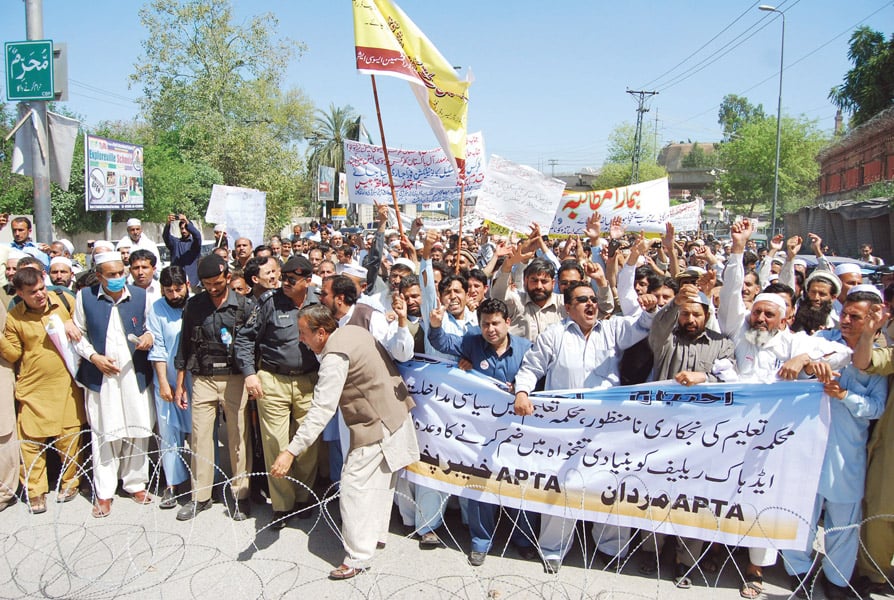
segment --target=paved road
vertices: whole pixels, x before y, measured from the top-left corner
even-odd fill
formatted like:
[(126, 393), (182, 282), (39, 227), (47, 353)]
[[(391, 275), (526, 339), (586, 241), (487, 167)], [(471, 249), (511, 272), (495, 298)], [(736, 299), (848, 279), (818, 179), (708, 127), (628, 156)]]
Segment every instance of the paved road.
[[(545, 574), (539, 562), (523, 561), (513, 547), (494, 549), (483, 566), (476, 568), (467, 563), (468, 534), (456, 511), (449, 511), (443, 537), (449, 545), (438, 549), (422, 551), (404, 528), (395, 509), (387, 547), (378, 553), (370, 570), (350, 581), (336, 582), (327, 580), (328, 571), (342, 560), (342, 551), (332, 519), (338, 519), (337, 502), (330, 502), (331, 510), (314, 509), (311, 519), (292, 519), (286, 529), (278, 532), (267, 527), (271, 515), (270, 506), (254, 504), (252, 518), (239, 524), (228, 518), (224, 504), (217, 504), (190, 522), (176, 522), (174, 510), (162, 511), (155, 505), (142, 506), (125, 497), (116, 497), (110, 517), (95, 520), (90, 513), (90, 501), (83, 496), (63, 506), (55, 503), (51, 492), (46, 515), (30, 515), (24, 505), (16, 504), (0, 514), (0, 539), (3, 543), (0, 564), (0, 598), (109, 598), (220, 599), (281, 598), (464, 599), (493, 598), (593, 598), (739, 599), (737, 569), (731, 559), (709, 583), (696, 574), (692, 590), (676, 590), (667, 573), (661, 578), (639, 574), (639, 556), (634, 556), (620, 573), (603, 571), (601, 562), (585, 561), (582, 547), (574, 548), (558, 574)], [(766, 573), (765, 598), (789, 598), (786, 575), (779, 565)]]

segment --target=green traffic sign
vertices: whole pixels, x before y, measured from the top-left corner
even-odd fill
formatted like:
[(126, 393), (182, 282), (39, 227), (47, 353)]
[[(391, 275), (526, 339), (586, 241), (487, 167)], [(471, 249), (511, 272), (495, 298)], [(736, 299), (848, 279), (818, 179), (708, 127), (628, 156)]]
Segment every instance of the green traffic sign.
[(7, 99), (11, 101), (30, 100), (53, 100), (55, 91), (54, 86), (53, 61), (53, 40), (29, 40), (31, 41), (5, 42), (5, 59)]

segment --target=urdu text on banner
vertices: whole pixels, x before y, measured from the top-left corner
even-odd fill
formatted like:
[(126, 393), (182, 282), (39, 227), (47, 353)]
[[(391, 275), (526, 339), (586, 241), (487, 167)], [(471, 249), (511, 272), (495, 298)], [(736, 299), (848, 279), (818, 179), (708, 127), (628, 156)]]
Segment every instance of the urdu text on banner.
[(485, 180), (477, 198), (475, 213), (480, 217), (498, 224), (516, 232), (526, 232), (532, 223), (537, 223), (544, 234), (549, 233), (557, 207), (562, 198), (565, 182), (545, 175), (530, 167), (514, 163), (493, 154), (487, 165)]
[(805, 547), (828, 434), (830, 405), (817, 382), (780, 382), (772, 384), (706, 384), (687, 388), (671, 381), (597, 390), (556, 391), (531, 394), (535, 414), (522, 418), (513, 413), (514, 396), (499, 389), (490, 379), (443, 364), (416, 359), (399, 367), (417, 406), (413, 410), (422, 459), (407, 468), (407, 477), (415, 483), (472, 499), (553, 515), (639, 528), (733, 545), (801, 549)]
[(668, 220), (669, 202), (668, 178), (662, 178), (628, 186), (599, 191), (577, 192), (565, 193), (560, 202), (550, 232), (554, 234), (585, 234), (587, 220), (595, 211), (600, 215), (603, 231), (608, 232), (610, 221), (616, 216), (620, 216), (627, 231), (664, 234), (666, 228), (665, 224)]
[[(455, 169), (443, 149), (421, 150), (405, 150), (388, 148), (392, 175), (398, 204), (415, 204), (459, 200), (461, 192)], [(349, 140), (345, 142), (345, 166), (349, 202), (357, 204), (393, 204), (383, 150), (380, 146)], [(484, 136), (479, 132), (468, 136), (466, 149), (465, 168), (466, 177), (465, 194), (480, 190), (485, 174)]]

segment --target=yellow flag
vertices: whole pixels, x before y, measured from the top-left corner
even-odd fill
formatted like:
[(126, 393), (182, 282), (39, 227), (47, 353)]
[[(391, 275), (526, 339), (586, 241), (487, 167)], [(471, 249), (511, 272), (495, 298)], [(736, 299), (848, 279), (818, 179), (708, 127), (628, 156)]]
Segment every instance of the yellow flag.
[(392, 75), (408, 81), (441, 146), (457, 165), (457, 172), (462, 176), (465, 159), (469, 79), (460, 80), (453, 67), (409, 18), (391, 0), (353, 0), (354, 25), (357, 69), (360, 73)]

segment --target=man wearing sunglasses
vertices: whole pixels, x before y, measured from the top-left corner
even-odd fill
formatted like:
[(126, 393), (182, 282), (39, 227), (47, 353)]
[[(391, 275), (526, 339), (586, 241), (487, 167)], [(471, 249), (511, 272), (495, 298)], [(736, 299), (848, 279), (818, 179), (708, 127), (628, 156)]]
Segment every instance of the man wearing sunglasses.
[[(531, 350), (527, 352), (521, 367), (516, 376), (515, 414), (521, 417), (533, 414), (534, 407), (529, 395), (541, 377), (546, 377), (545, 390), (606, 388), (619, 385), (619, 361), (622, 351), (648, 336), (657, 302), (656, 297), (648, 294), (638, 297), (642, 310), (638, 315), (599, 320), (596, 294), (587, 282), (571, 282), (564, 292), (564, 308), (569, 318), (548, 328), (536, 339)], [(542, 515), (539, 541), (547, 572), (557, 572), (564, 556), (570, 548), (575, 529), (573, 520), (550, 515)], [(593, 529), (593, 537), (598, 543), (597, 548), (604, 558), (625, 555), (630, 529), (596, 523)]]
[[(269, 471), (278, 454), (287, 447), (296, 430), (300, 428), (311, 402), (319, 364), (312, 351), (298, 341), (297, 310), (313, 301), (309, 296), (308, 289), (313, 270), (310, 261), (302, 256), (292, 256), (282, 268), (282, 288), (265, 290), (235, 339), (236, 362), (245, 377), (245, 389), (256, 401), (266, 470)], [(310, 517), (309, 492), (316, 478), (318, 443), (314, 443), (291, 465), (291, 475), (299, 485), (287, 478), (267, 478), (274, 515), (271, 524), (274, 529), (282, 529), (291, 515), (297, 511), (300, 518)]]

